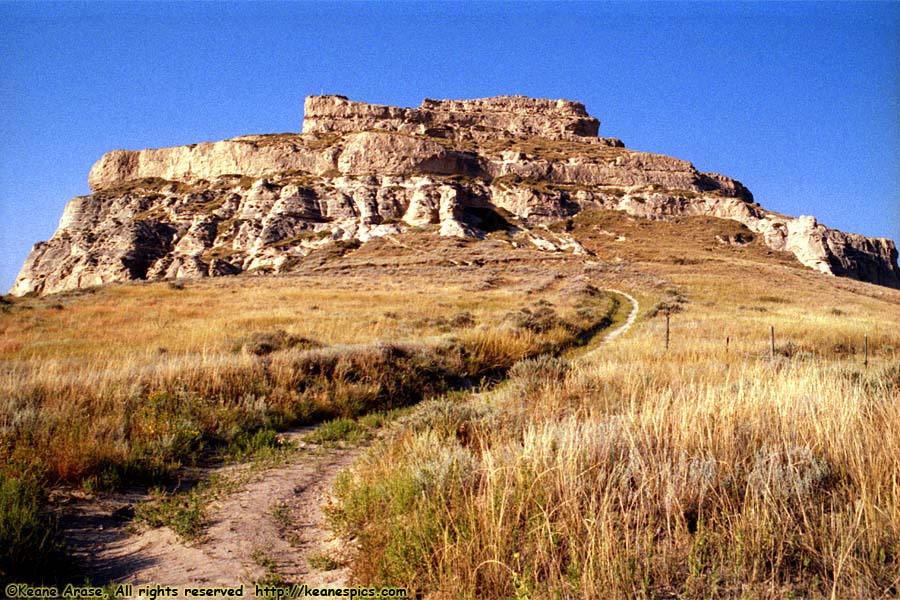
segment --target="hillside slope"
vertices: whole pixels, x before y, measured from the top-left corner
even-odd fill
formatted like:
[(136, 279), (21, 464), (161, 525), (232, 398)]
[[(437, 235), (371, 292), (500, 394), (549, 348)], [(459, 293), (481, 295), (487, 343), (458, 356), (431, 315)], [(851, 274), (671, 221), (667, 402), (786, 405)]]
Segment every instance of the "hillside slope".
[[(277, 451), (278, 430), (333, 418), (353, 432), (386, 422), (356, 468), (342, 475), (326, 512), (343, 545), (307, 549), (329, 565), (344, 565), (354, 582), (404, 586), (426, 598), (682, 597), (892, 597), (896, 593), (900, 532), (898, 490), (900, 291), (849, 279), (823, 277), (733, 220), (698, 215), (646, 220), (614, 210), (587, 209), (520, 233), (498, 230), (481, 239), (441, 236), (437, 227), (415, 228), (358, 244), (328, 244), (297, 258), (292, 273), (114, 285), (30, 298), (3, 298), (0, 316), (0, 479), (43, 487), (48, 511), (62, 516), (75, 558), (71, 581), (172, 576), (172, 582), (189, 581), (192, 575), (165, 557), (196, 546), (176, 541), (179, 520), (134, 523), (128, 515), (187, 506), (194, 535), (218, 541), (217, 533), (250, 525), (282, 536), (265, 547), (249, 538), (221, 571), (203, 572), (207, 581), (250, 581), (298, 572), (294, 555), (274, 552), (309, 534), (306, 521), (245, 500), (257, 484), (231, 491), (218, 480), (209, 484), (219, 500), (205, 510), (191, 493), (108, 501), (102, 490), (135, 484), (172, 485), (216, 452)], [(607, 322), (608, 287), (634, 295), (642, 307), (633, 327), (609, 344), (576, 348)], [(14, 540), (11, 572), (16, 580), (54, 573), (40, 528), (33, 548)], [(584, 253), (541, 251), (529, 238), (576, 240)], [(116, 527), (76, 543), (93, 522), (78, 521), (84, 513)], [(309, 453), (284, 457), (298, 473), (312, 467)], [(508, 382), (485, 394), (466, 391), (506, 374)], [(228, 522), (221, 506), (241, 506), (240, 523)], [(312, 501), (279, 481), (292, 501)], [(776, 335), (775, 360), (769, 357), (770, 326)]]
[(610, 209), (652, 220), (697, 215), (734, 220), (750, 231), (723, 242), (738, 246), (758, 237), (771, 249), (788, 252), (812, 270), (900, 288), (900, 274), (894, 242), (827, 229), (812, 217), (790, 218), (764, 210), (741, 183), (717, 174), (701, 172), (685, 160), (626, 149), (619, 140), (596, 137), (600, 123), (577, 102), (501, 97), (464, 101), (424, 101), (420, 108), (399, 108), (352, 102), (340, 96), (319, 96), (306, 99), (303, 134), (248, 135), (219, 142), (141, 151), (116, 150), (101, 157), (88, 176), (93, 193), (70, 201), (51, 240), (37, 244), (26, 259), (11, 294), (43, 294), (119, 281), (191, 278), (253, 272), (290, 272), (315, 249), (393, 235), (416, 228), (433, 228), (445, 237), (482, 238), (491, 234), (548, 251), (587, 252), (565, 230), (547, 236), (540, 225), (590, 209)]

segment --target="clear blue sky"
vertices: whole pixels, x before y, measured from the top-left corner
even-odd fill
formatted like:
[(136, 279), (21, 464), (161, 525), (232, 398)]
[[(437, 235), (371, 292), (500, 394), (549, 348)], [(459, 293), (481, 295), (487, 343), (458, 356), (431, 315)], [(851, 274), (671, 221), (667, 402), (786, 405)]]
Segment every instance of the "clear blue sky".
[(250, 133), (300, 131), (304, 96), (332, 92), (368, 102), (415, 106), (424, 98), (466, 98), (511, 94), (580, 100), (601, 120), (601, 135), (621, 138), (628, 147), (672, 155), (743, 181), (766, 208), (792, 215), (813, 214), (830, 227), (900, 240), (900, 3), (687, 3), (514, 3), (401, 3), (305, 4), (0, 3), (0, 290), (8, 290), (32, 244), (51, 237), (67, 199), (88, 192), (87, 173), (105, 151), (186, 144)]

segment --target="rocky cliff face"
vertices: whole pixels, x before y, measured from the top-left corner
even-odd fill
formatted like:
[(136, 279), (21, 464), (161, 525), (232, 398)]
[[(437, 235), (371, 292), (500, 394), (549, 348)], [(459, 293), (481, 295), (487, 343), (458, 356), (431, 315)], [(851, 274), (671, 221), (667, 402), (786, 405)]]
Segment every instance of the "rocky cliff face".
[(583, 104), (566, 100), (536, 99), (518, 96), (508, 96), (471, 100), (454, 101), (425, 99), (420, 108), (402, 108), (354, 102), (340, 96), (308, 97), (305, 103), (303, 133), (368, 131), (366, 130), (390, 131), (458, 140), (487, 140), (502, 137), (539, 137), (556, 140), (597, 137), (600, 121), (587, 113)]
[[(11, 293), (47, 293), (116, 281), (228, 275), (250, 270), (284, 271), (312, 249), (334, 242), (397, 234), (412, 227), (434, 226), (442, 235), (480, 237), (493, 230), (515, 227), (523, 230), (594, 207), (620, 210), (634, 216), (656, 219), (679, 215), (706, 215), (737, 220), (761, 236), (771, 248), (792, 252), (803, 264), (822, 272), (900, 288), (897, 252), (891, 240), (873, 239), (828, 229), (810, 217), (788, 218), (763, 210), (741, 183), (721, 175), (699, 172), (689, 161), (626, 149), (619, 140), (597, 137), (599, 123), (577, 102), (504, 97), (465, 101), (424, 101), (420, 108), (400, 108), (352, 102), (341, 96), (308, 97), (302, 134), (257, 135), (173, 148), (108, 152), (93, 166), (88, 179), (94, 193), (71, 200), (52, 239), (34, 246)], [(525, 237), (542, 249), (583, 252), (576, 240), (533, 233)]]

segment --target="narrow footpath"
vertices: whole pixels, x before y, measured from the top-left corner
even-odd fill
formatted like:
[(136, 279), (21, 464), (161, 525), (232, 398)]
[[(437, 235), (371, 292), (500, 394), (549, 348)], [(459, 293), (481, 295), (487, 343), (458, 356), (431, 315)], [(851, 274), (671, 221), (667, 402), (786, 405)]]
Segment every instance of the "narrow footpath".
[[(82, 572), (89, 575), (92, 583), (127, 582), (142, 584), (158, 583), (178, 587), (224, 585), (233, 586), (248, 582), (301, 583), (318, 587), (338, 587), (347, 585), (348, 571), (336, 561), (321, 560), (325, 557), (339, 557), (347, 553), (327, 529), (322, 509), (340, 471), (350, 466), (363, 451), (361, 447), (336, 447), (322, 448), (305, 446), (286, 463), (252, 472), (236, 492), (223, 494), (207, 507), (207, 523), (200, 538), (191, 542), (182, 541), (168, 526), (134, 532), (128, 528), (134, 504), (144, 499), (138, 495), (118, 494), (74, 502), (65, 509), (62, 525), (72, 555)], [(588, 361), (605, 346), (629, 330), (635, 322), (639, 308), (637, 300), (626, 291), (607, 289), (630, 302), (631, 308), (625, 323), (607, 334), (598, 346), (577, 358), (580, 362)], [(286, 440), (299, 445), (310, 427), (283, 433)], [(233, 465), (219, 470), (247, 468)], [(253, 597), (252, 585), (245, 594)]]

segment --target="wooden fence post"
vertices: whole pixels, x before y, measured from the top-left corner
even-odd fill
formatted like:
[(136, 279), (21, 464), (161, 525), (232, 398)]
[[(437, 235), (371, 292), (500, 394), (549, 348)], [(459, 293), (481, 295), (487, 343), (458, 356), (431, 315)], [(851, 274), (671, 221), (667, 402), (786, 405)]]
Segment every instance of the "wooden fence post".
[(864, 367), (867, 367), (868, 363), (868, 336), (869, 335), (865, 334), (864, 339)]
[(774, 326), (770, 326), (770, 359), (774, 361), (775, 355), (775, 341)]

